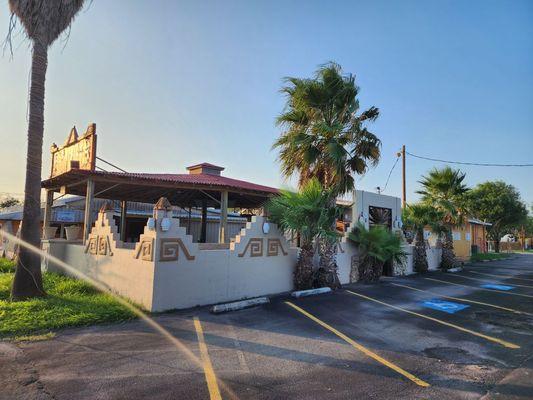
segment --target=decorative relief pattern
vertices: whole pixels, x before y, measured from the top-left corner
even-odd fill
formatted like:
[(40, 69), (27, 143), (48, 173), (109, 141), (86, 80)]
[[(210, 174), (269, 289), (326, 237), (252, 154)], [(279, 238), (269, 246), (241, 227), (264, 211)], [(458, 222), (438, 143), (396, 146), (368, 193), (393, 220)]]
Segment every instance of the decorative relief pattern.
[(146, 261), (153, 261), (153, 245), (154, 239), (152, 238), (146, 239), (145, 237), (140, 243), (134, 255), (134, 258), (139, 259)]
[(106, 255), (113, 256), (113, 251), (112, 253), (109, 237), (106, 235), (102, 236), (98, 235), (98, 236), (89, 237), (85, 248), (85, 252), (94, 255)]
[(278, 256), (278, 255), (281, 250), (281, 254), (285, 256), (289, 254), (284, 250), (280, 239), (276, 238), (272, 239), (268, 239), (267, 250), (267, 256)]
[(86, 245), (85, 252), (86, 253), (94, 255), (97, 255), (98, 245), (97, 247), (98, 240), (97, 242), (98, 237), (89, 237)]
[(160, 240), (160, 248), (159, 261), (174, 261), (178, 260), (179, 256), (179, 251), (181, 249), (187, 260), (194, 260), (196, 256), (192, 256), (188, 251), (182, 240), (179, 238), (166, 238)]
[(250, 238), (250, 239), (247, 244), (242, 253), (238, 254), (238, 257), (244, 257), (244, 256), (248, 251), (249, 248), (250, 250), (250, 257), (261, 257), (263, 254), (263, 239), (261, 238)]

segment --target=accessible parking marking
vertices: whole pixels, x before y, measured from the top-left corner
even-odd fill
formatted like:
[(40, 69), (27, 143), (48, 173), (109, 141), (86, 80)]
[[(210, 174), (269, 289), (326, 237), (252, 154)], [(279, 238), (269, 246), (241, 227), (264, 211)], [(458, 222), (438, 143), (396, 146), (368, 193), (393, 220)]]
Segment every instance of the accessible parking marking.
[(481, 287), (491, 289), (493, 289), (507, 291), (514, 289), (514, 287), (512, 286), (496, 284), (494, 284), (488, 283), (490, 284), (485, 284), (481, 285)]
[(286, 301), (285, 304), (286, 304), (331, 332), (349, 344), (356, 349), (375, 360), (391, 369), (405, 377), (419, 386), (424, 387), (429, 387), (430, 384), (420, 379), (396, 365), (386, 360), (380, 356), (347, 336), (303, 309), (290, 302)]
[(471, 306), (453, 302), (445, 301), (438, 299), (432, 299), (428, 300), (422, 302), (422, 305), (429, 308), (448, 313), (453, 314), (458, 311), (460, 311)]
[(472, 300), (461, 298), (443, 295), (433, 291), (425, 290), (413, 287), (406, 285), (389, 282), (392, 285), (407, 288), (416, 291), (423, 292), (435, 295), (444, 298), (464, 302), (485, 306), (491, 307), (507, 311), (518, 314), (529, 315), (533, 315), (526, 312), (513, 309), (505, 307), (487, 303)]
[[(455, 276), (467, 279), (484, 282), (490, 282), (490, 280), (485, 278), (475, 278), (462, 275), (455, 275)], [(515, 287), (521, 287), (533, 289), (533, 286), (528, 285), (512, 284), (512, 286), (508, 285), (512, 288)], [(505, 290), (511, 290), (509, 289), (502, 289)], [(505, 286), (507, 285), (502, 285)]]
[(203, 368), (210, 396), (210, 400), (222, 400), (222, 399), (217, 381), (208, 352), (207, 346), (205, 342), (203, 331), (200, 321), (198, 317), (194, 317), (194, 325), (196, 330)]
[(467, 272), (480, 275), (489, 276), (494, 277), (511, 279), (516, 280), (521, 280), (526, 281), (533, 282), (533, 279), (524, 278), (506, 275), (502, 275), (485, 273), (481, 272), (475, 271), (468, 269)]
[(378, 300), (362, 294), (347, 290), (347, 292), (353, 295), (378, 303), (385, 306), (423, 318), (433, 321), (446, 326), (451, 327), (466, 333), (469, 333), (475, 336), (483, 338), (489, 341), (497, 343), (507, 348), (516, 349), (521, 348), (518, 345), (493, 337), (456, 325), (448, 322), (444, 321), (422, 314), (397, 306)]
[(473, 289), (488, 291), (495, 293), (499, 293), (509, 295), (519, 296), (522, 297), (533, 298), (533, 296), (531, 295), (522, 294), (518, 293), (513, 293), (499, 290), (483, 288), (484, 287), (466, 285), (448, 281), (433, 278), (429, 278), (425, 277), (422, 279), (453, 285), (465, 287)]

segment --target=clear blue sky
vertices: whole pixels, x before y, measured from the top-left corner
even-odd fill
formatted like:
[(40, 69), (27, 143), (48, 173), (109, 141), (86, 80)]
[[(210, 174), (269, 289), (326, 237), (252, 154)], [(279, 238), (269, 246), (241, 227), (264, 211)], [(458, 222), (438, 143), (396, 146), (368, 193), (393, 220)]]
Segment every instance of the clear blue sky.
[[(280, 132), (273, 122), (285, 103), (279, 91), (284, 76), (309, 77), (321, 63), (333, 60), (357, 76), (362, 107), (378, 106), (382, 115), (371, 128), (383, 141), (381, 164), (358, 181), (358, 187), (369, 191), (384, 184), (398, 149), (405, 143), (411, 152), (432, 157), (467, 161), (520, 163), (533, 162), (533, 1), (319, 1), (126, 1), (94, 0), (88, 9), (80, 13), (72, 28), (68, 43), (56, 42), (50, 50), (46, 97), (43, 178), (49, 174), (49, 147), (52, 142), (62, 143), (74, 123), (82, 132), (90, 121), (97, 122), (99, 155), (130, 171), (184, 172), (185, 166), (205, 160), (226, 167), (225, 175), (276, 186), (284, 185), (271, 144)], [(12, 60), (7, 52), (0, 60), (0, 192), (23, 192), (28, 78), (31, 57), (28, 45), (20, 35), (14, 38), (15, 52)], [(492, 179), (501, 179), (516, 186), (527, 203), (533, 202), (533, 168), (494, 168), (464, 167), (469, 185)], [(437, 164), (408, 158), (408, 201), (421, 175)], [(401, 196), (400, 164), (392, 174), (386, 193)], [(0, 8), (3, 33), (7, 31), (9, 15), (6, 0)]]

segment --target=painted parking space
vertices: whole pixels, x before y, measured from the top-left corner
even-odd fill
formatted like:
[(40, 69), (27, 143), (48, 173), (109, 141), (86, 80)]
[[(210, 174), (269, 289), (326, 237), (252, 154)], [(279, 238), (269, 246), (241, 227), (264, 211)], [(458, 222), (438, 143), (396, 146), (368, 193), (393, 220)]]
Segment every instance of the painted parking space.
[(479, 332), (436, 318), (430, 316), (406, 309), (406, 308), (394, 305), (360, 293), (350, 290), (346, 290), (347, 293), (382, 305), (405, 313), (432, 321), (438, 324), (446, 326), (454, 329), (489, 341), (510, 349), (519, 349), (520, 346), (511, 342)]
[(455, 282), (452, 282), (448, 280), (433, 278), (427, 277), (422, 278), (429, 281), (437, 282), (443, 284), (458, 286), (472, 289), (476, 289), (480, 290), (489, 291), (492, 293), (496, 293), (515, 296), (530, 298), (533, 298), (533, 295), (529, 295), (521, 293), (516, 293), (495, 289), (484, 288), (480, 286), (475, 286), (463, 284)]
[(434, 298), (434, 299), (423, 301), (420, 304), (425, 307), (428, 308), (444, 312), (450, 314), (452, 314), (470, 307), (470, 306), (454, 302), (446, 301)]
[(330, 325), (291, 302), (286, 301), (285, 304), (286, 304), (326, 329), (352, 346), (352, 347), (368, 356), (384, 366), (391, 369), (421, 387), (429, 387), (430, 384), (417, 377), (391, 362), (378, 355), (373, 351), (360, 344)]
[(458, 301), (464, 303), (468, 303), (484, 307), (488, 307), (517, 314), (528, 315), (533, 315), (533, 314), (527, 312), (504, 306), (496, 304), (473, 300), (462, 297), (452, 296), (446, 295), (433, 290), (427, 290), (399, 283), (390, 282), (390, 286), (391, 285), (408, 289), (416, 292), (420, 295), (425, 296), (424, 292), (441, 298), (448, 299)]

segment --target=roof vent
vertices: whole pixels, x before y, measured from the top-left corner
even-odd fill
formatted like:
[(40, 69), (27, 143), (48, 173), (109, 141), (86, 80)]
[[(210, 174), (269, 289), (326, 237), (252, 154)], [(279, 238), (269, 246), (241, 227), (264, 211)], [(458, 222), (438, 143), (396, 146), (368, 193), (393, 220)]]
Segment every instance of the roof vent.
[(187, 167), (187, 169), (191, 175), (200, 174), (213, 175), (220, 176), (222, 171), (224, 170), (224, 167), (217, 166), (206, 162), (194, 165)]

